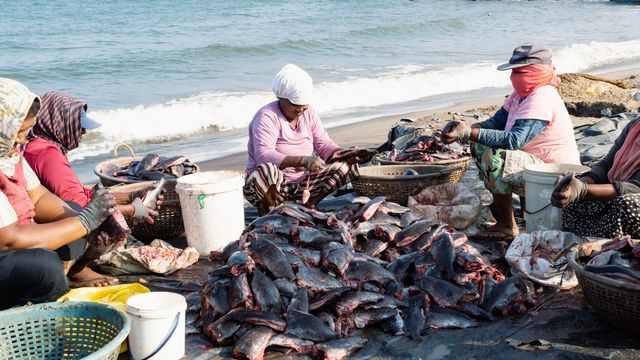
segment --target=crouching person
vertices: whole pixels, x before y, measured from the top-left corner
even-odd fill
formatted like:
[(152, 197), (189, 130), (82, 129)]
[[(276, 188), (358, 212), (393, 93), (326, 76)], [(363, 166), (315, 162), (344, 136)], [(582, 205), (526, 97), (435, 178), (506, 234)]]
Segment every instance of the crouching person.
[(40, 105), (40, 99), (19, 82), (0, 77), (0, 289), (0, 310), (29, 302), (36, 303), (54, 301), (68, 289), (68, 279), (80, 281), (99, 275), (82, 265), (88, 263), (83, 257), (88, 245), (83, 238), (98, 228), (115, 209), (115, 199), (105, 190), (97, 190), (90, 203), (80, 212), (74, 211), (64, 202), (41, 185), (33, 171), (23, 159), (19, 147), (24, 144), (28, 133), (35, 122)]

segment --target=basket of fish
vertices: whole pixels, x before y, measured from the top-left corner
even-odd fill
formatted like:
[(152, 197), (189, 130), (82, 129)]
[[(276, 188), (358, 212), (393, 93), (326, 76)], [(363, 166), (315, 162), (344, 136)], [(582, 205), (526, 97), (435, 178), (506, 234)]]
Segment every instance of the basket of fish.
[[(133, 236), (139, 240), (148, 243), (156, 239), (161, 239), (165, 240), (170, 239), (184, 235), (184, 226), (181, 207), (178, 195), (175, 189), (177, 179), (169, 179), (164, 186), (164, 199), (162, 205), (158, 211), (159, 214), (154, 223), (150, 224), (143, 219), (126, 219)], [(129, 193), (148, 188), (154, 185), (154, 181), (145, 181), (132, 184), (119, 185), (109, 188), (119, 192)]]
[(387, 165), (385, 166), (373, 166), (360, 168), (360, 174), (358, 178), (352, 181), (352, 185), (356, 193), (361, 196), (366, 196), (372, 198), (378, 196), (385, 196), (388, 200), (402, 205), (406, 205), (409, 197), (417, 194), (427, 186), (440, 184), (450, 182), (450, 178), (455, 169), (447, 166), (435, 165)]
[[(101, 183), (105, 186), (113, 186), (119, 184), (131, 184), (150, 180), (173, 179), (186, 175), (197, 172), (199, 169), (197, 165), (190, 162), (185, 156), (164, 157), (153, 153), (145, 155), (144, 157), (136, 156), (131, 148), (125, 144), (118, 144), (114, 151), (114, 158), (109, 160), (104, 161), (96, 165), (94, 172), (100, 179)], [(128, 157), (119, 157), (118, 149), (123, 146), (127, 147), (132, 154)]]
[(567, 257), (570, 266), (574, 269), (586, 301), (602, 317), (614, 326), (636, 336), (640, 336), (640, 329), (638, 325), (640, 321), (640, 241), (631, 239), (626, 236), (610, 240), (602, 240), (585, 243), (569, 253)]
[(380, 159), (377, 161), (382, 165), (409, 165), (413, 166), (420, 165), (437, 165), (449, 167), (452, 171), (448, 178), (447, 182), (452, 183), (457, 183), (461, 181), (465, 174), (471, 162), (471, 156), (459, 157), (461, 158), (439, 160), (425, 161), (394, 161), (390, 160)]

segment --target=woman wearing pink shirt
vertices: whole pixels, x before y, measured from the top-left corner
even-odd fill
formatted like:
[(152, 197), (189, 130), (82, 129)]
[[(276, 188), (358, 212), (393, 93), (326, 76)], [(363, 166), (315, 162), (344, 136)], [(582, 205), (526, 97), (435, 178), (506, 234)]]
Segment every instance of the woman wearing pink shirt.
[(504, 240), (510, 240), (519, 233), (513, 213), (512, 192), (523, 194), (523, 170), (526, 165), (543, 162), (548, 163), (557, 163), (580, 164), (579, 154), (575, 140), (571, 119), (556, 89), (561, 80), (555, 75), (551, 49), (539, 44), (527, 43), (516, 48), (508, 63), (499, 66), (498, 70), (512, 70), (511, 79), (514, 90), (497, 113), (487, 120), (468, 126), (465, 122), (451, 121), (443, 129), (443, 142), (450, 143), (455, 141), (464, 142), (472, 142), (472, 154), (477, 163), (480, 174), (488, 190), (492, 192), (494, 200), (490, 209), (496, 221), (495, 225), (477, 235), (477, 237)]
[(347, 162), (332, 162), (332, 156), (340, 148), (328, 135), (321, 122), (315, 109), (309, 105), (312, 88), (312, 79), (309, 74), (295, 65), (289, 64), (281, 69), (273, 80), (272, 88), (278, 99), (262, 107), (255, 115), (249, 127), (247, 178), (244, 188), (244, 197), (251, 203), (256, 206), (261, 214), (268, 212), (269, 208), (289, 200), (301, 200), (305, 206), (313, 207), (322, 199), (338, 188), (352, 181), (358, 174), (358, 165), (349, 163), (360, 161), (357, 158)]

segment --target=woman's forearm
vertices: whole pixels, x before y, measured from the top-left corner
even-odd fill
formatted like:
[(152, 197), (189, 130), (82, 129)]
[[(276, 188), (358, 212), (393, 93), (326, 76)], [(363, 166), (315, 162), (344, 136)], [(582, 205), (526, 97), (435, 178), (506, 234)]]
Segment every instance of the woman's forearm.
[(612, 184), (588, 184), (586, 197), (587, 199), (604, 201), (608, 201), (613, 199), (619, 195), (616, 190)]
[(279, 167), (280, 169), (284, 169), (290, 167), (300, 167), (302, 166), (303, 156), (286, 156), (282, 161)]
[(76, 217), (62, 219), (53, 223), (43, 224), (36, 224), (20, 225), (16, 223), (0, 228), (0, 250), (10, 250), (23, 249), (42, 248), (54, 250), (81, 238), (87, 234), (86, 229)]

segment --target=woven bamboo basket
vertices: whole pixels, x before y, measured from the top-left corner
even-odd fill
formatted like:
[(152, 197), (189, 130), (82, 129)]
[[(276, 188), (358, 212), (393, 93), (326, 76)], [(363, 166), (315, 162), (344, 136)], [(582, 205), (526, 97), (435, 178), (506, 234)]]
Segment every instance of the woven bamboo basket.
[[(126, 218), (127, 222), (132, 231), (132, 235), (136, 238), (144, 242), (150, 242), (156, 239), (170, 239), (184, 235), (184, 226), (179, 198), (175, 188), (178, 179), (168, 179), (165, 188), (163, 203), (159, 210), (159, 215), (155, 220), (154, 224), (149, 224), (143, 219), (136, 219)], [(114, 186), (109, 189), (115, 192), (120, 192), (129, 193), (153, 186), (153, 180), (131, 184)]]
[(418, 161), (414, 162), (408, 161), (398, 161), (384, 160), (380, 159), (379, 162), (382, 165), (410, 165), (414, 166), (423, 165), (440, 165), (449, 167), (453, 169), (453, 170), (447, 182), (453, 183), (457, 183), (462, 180), (469, 166), (471, 161), (471, 157), (463, 157), (463, 158), (444, 160), (439, 160), (427, 162), (422, 162)]
[(613, 326), (636, 336), (640, 336), (640, 328), (638, 325), (640, 322), (640, 286), (599, 275), (589, 271), (585, 271), (582, 265), (577, 262), (576, 258), (584, 254), (584, 250), (585, 246), (597, 250), (607, 241), (598, 241), (596, 244), (592, 243), (586, 243), (582, 245), (576, 250), (571, 250), (567, 256), (569, 264), (575, 271), (585, 299), (588, 304), (596, 310), (596, 313), (607, 321)]
[[(386, 196), (388, 200), (395, 202), (402, 205), (406, 205), (409, 197), (418, 193), (428, 186), (449, 182), (451, 175), (456, 169), (447, 166), (435, 165), (386, 165), (382, 166), (373, 166), (360, 168), (360, 176), (351, 182), (355, 191), (358, 195), (370, 197), (381, 196)], [(404, 175), (407, 169), (412, 169), (419, 173), (419, 175)]]

